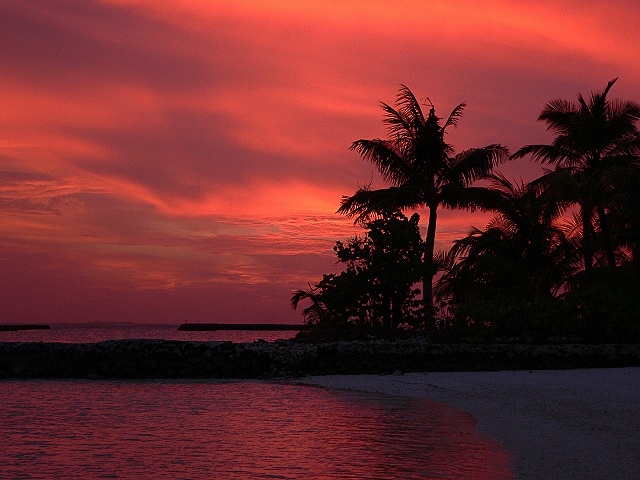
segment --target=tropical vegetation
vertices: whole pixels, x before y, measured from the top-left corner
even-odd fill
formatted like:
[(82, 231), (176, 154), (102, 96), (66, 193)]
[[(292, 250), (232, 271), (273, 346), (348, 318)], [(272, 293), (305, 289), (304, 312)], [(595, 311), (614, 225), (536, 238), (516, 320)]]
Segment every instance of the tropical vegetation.
[[(568, 204), (578, 204), (582, 231), (581, 239), (584, 268), (588, 275), (592, 274), (595, 249), (595, 233), (599, 234), (606, 263), (612, 267), (616, 265), (615, 251), (608, 210), (611, 198), (618, 190), (615, 180), (616, 174), (638, 165), (638, 154), (640, 150), (640, 136), (635, 123), (640, 117), (640, 104), (632, 101), (610, 101), (606, 97), (617, 79), (608, 82), (604, 92), (593, 93), (588, 101), (580, 94), (577, 103), (564, 100), (555, 100), (548, 103), (539, 117), (556, 135), (551, 145), (528, 145), (517, 151), (513, 157), (521, 157), (530, 153), (533, 159), (556, 165), (555, 169), (539, 180), (544, 183)], [(594, 225), (597, 221), (597, 231)]]
[[(459, 104), (444, 121), (436, 116), (433, 104), (427, 99), (428, 114), (406, 86), (401, 87), (394, 106), (382, 103), (388, 130), (387, 139), (358, 140), (350, 147), (375, 166), (389, 186), (375, 190), (367, 186), (343, 198), (338, 212), (351, 217), (367, 228), (367, 234), (334, 248), (346, 271), (325, 276), (317, 285), (293, 293), (292, 304), (295, 309), (301, 301), (311, 301), (303, 311), (309, 331), (342, 339), (357, 332), (426, 334), (433, 339), (563, 341), (640, 341), (640, 303), (636, 299), (640, 286), (640, 135), (636, 124), (640, 118), (640, 103), (607, 98), (616, 80), (611, 80), (603, 91), (592, 93), (588, 99), (579, 94), (577, 102), (557, 99), (546, 104), (539, 118), (555, 136), (549, 145), (525, 145), (509, 158), (528, 157), (547, 165), (542, 176), (532, 182), (510, 181), (495, 168), (509, 157), (506, 148), (498, 144), (466, 150), (457, 154), (445, 138), (447, 128), (458, 124), (466, 104)], [(436, 225), (439, 208), (481, 209), (495, 214), (483, 229), (474, 228), (464, 237), (455, 241), (448, 252), (435, 252)], [(400, 212), (427, 209), (426, 236), (421, 239), (417, 213), (409, 219)]]
[(388, 130), (388, 139), (357, 140), (350, 147), (376, 166), (382, 176), (392, 186), (374, 190), (367, 187), (361, 188), (352, 196), (344, 197), (338, 212), (353, 217), (360, 222), (366, 221), (385, 210), (427, 208), (429, 212), (423, 254), (423, 314), (425, 322), (430, 322), (434, 317), (433, 294), (433, 279), (437, 272), (433, 259), (438, 211), (439, 207), (462, 208), (471, 208), (475, 207), (471, 184), (476, 180), (488, 174), (497, 162), (507, 159), (507, 150), (498, 144), (471, 149), (455, 154), (452, 146), (446, 142), (445, 135), (448, 127), (457, 125), (466, 104), (462, 103), (455, 107), (443, 124), (435, 112), (435, 107), (429, 102), (429, 113), (425, 115), (420, 104), (410, 90), (403, 84), (397, 97), (395, 107), (382, 103)]
[(338, 240), (334, 248), (339, 262), (347, 268), (339, 274), (325, 274), (317, 284), (306, 289), (295, 291), (291, 301), (294, 309), (301, 301), (308, 300), (311, 304), (302, 310), (315, 336), (342, 338), (352, 335), (375, 334), (396, 330), (401, 325), (417, 326), (420, 322), (417, 295), (420, 291), (415, 286), (422, 277), (422, 258), (423, 244), (419, 229), (419, 214), (414, 214), (409, 219), (399, 211), (380, 212), (379, 217), (366, 223), (365, 227), (367, 231), (364, 237), (354, 237), (345, 244)]

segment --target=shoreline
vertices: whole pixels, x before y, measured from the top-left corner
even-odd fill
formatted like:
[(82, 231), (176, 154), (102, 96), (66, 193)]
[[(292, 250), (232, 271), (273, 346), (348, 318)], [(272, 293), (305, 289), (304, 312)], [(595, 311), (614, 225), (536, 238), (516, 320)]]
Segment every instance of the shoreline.
[(478, 430), (501, 443), (514, 454), (513, 465), (518, 479), (590, 479), (615, 478), (620, 480), (640, 478), (640, 367), (594, 368), (590, 369), (480, 372), (437, 372), (390, 375), (339, 375), (317, 376), (300, 379), (298, 383), (329, 388), (425, 398), (450, 405), (473, 415), (478, 421)]
[(214, 379), (260, 379), (395, 395), (420, 397), (447, 404), (469, 413), (479, 421), (478, 429), (500, 442), (515, 455), (514, 466), (521, 479), (598, 479), (603, 478), (640, 479), (640, 461), (637, 454), (640, 450), (640, 345), (431, 344), (422, 338), (399, 341), (380, 340), (307, 344), (285, 341), (244, 343), (159, 340), (114, 340), (85, 344), (0, 342), (0, 379)]

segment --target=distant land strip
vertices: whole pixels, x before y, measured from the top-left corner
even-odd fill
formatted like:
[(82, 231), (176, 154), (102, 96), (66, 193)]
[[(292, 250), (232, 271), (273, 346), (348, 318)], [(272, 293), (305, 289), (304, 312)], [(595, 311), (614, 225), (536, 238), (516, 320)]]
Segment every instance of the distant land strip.
[(179, 326), (177, 330), (184, 331), (206, 331), (229, 330), (262, 331), (282, 331), (301, 330), (304, 325), (298, 324), (240, 324), (218, 323), (184, 323)]
[(0, 331), (9, 331), (32, 330), (49, 330), (52, 328), (48, 325), (42, 324), (0, 324)]

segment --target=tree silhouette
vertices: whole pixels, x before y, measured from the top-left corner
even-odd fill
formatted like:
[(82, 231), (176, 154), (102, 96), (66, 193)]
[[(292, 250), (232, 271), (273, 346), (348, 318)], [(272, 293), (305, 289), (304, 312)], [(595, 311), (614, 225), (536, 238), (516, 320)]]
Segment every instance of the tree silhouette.
[(507, 158), (506, 148), (496, 144), (481, 148), (469, 149), (454, 156), (454, 148), (444, 140), (448, 126), (456, 126), (465, 106), (464, 102), (454, 108), (444, 123), (436, 116), (434, 106), (429, 102), (429, 113), (425, 116), (419, 103), (408, 87), (401, 85), (394, 107), (381, 102), (385, 115), (385, 122), (388, 126), (388, 139), (357, 140), (350, 147), (376, 166), (383, 177), (391, 186), (381, 189), (360, 188), (353, 196), (343, 198), (339, 213), (355, 217), (357, 222), (366, 221), (380, 212), (391, 209), (405, 209), (428, 208), (429, 214), (424, 245), (422, 277), (423, 281), (424, 325), (433, 320), (434, 311), (433, 298), (433, 280), (436, 270), (433, 259), (436, 231), (437, 213), (438, 207), (469, 208), (474, 206), (472, 191), (469, 187), (471, 183), (489, 173), (495, 164)]
[(550, 195), (535, 184), (513, 184), (500, 174), (494, 174), (490, 177), (490, 186), (483, 196), (485, 207), (497, 213), (483, 230), (473, 229), (469, 235), (455, 242), (448, 254), (451, 266), (438, 283), (437, 290), (438, 296), (452, 295), (459, 302), (463, 302), (474, 296), (503, 295), (508, 291), (520, 298), (553, 297), (577, 268), (574, 247), (557, 221), (562, 208)]
[(302, 300), (310, 300), (311, 304), (302, 311), (307, 323), (330, 332), (339, 333), (353, 325), (394, 330), (402, 323), (410, 323), (415, 316), (415, 297), (417, 290), (413, 287), (421, 279), (421, 256), (423, 248), (418, 224), (419, 216), (415, 213), (409, 220), (400, 212), (382, 212), (380, 217), (365, 224), (368, 230), (365, 236), (353, 238), (346, 243), (336, 242), (335, 250), (339, 263), (346, 265), (346, 269), (342, 273), (325, 275), (319, 283), (309, 289), (295, 291), (291, 300), (294, 310)]
[(613, 190), (608, 203), (614, 237), (619, 245), (628, 252), (630, 259), (640, 273), (640, 215), (637, 210), (640, 203), (640, 161), (623, 168), (616, 169), (612, 176)]
[(547, 128), (556, 134), (551, 145), (527, 145), (516, 152), (512, 157), (516, 158), (531, 154), (534, 160), (555, 164), (557, 170), (547, 173), (542, 179), (548, 186), (565, 187), (565, 191), (558, 188), (558, 194), (565, 195), (565, 199), (579, 204), (582, 224), (582, 250), (585, 271), (590, 275), (593, 269), (594, 247), (594, 220), (597, 220), (608, 264), (612, 266), (616, 264), (614, 248), (607, 210), (607, 199), (612, 190), (608, 171), (633, 163), (640, 150), (640, 135), (634, 123), (640, 118), (640, 104), (630, 101), (608, 101), (607, 96), (616, 79), (608, 83), (603, 92), (595, 93), (587, 100), (580, 94), (576, 103), (565, 100), (555, 100), (548, 103), (538, 118), (548, 124)]
[(472, 333), (486, 338), (498, 335), (509, 337), (544, 338), (553, 333), (557, 335), (568, 332), (570, 308), (556, 296), (579, 266), (577, 247), (565, 234), (566, 227), (558, 223), (561, 208), (548, 193), (536, 184), (512, 183), (499, 173), (489, 176), (489, 188), (481, 195), (485, 208), (493, 210), (495, 215), (483, 230), (475, 228), (465, 237), (456, 241), (448, 253), (447, 269), (436, 285), (436, 296), (446, 307), (440, 319), (447, 335)]

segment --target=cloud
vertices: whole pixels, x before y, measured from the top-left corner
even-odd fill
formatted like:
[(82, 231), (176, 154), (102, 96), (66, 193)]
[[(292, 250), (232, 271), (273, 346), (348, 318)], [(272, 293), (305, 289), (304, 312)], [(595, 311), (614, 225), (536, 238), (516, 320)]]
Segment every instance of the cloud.
[[(239, 304), (258, 317), (261, 305), (273, 315), (289, 318), (288, 292), (336, 267), (331, 246), (357, 232), (351, 221), (334, 215), (341, 198), (364, 184), (383, 185), (373, 167), (347, 148), (355, 139), (386, 136), (379, 100), (392, 104), (400, 82), (409, 86), (420, 99), (430, 98), (442, 117), (463, 100), (468, 104), (459, 127), (451, 130), (448, 139), (458, 150), (498, 142), (514, 150), (525, 144), (549, 140), (549, 133), (535, 120), (547, 101), (602, 89), (610, 79), (620, 75), (613, 97), (639, 99), (638, 14), (635, 2), (467, 0), (458, 2), (414, 0), (391, 6), (381, 1), (232, 1), (70, 0), (58, 2), (20, 0), (0, 3), (0, 103), (0, 239), (7, 265), (2, 306), (8, 305), (12, 294), (23, 299), (10, 308), (14, 319), (23, 312), (56, 311), (57, 318), (110, 317), (164, 321), (161, 315), (201, 317), (209, 309), (223, 309), (229, 319)], [(485, 219), (458, 212), (442, 212), (438, 241), (441, 249), (472, 224), (480, 227)], [(501, 167), (509, 176), (532, 178), (540, 167), (523, 161)]]

